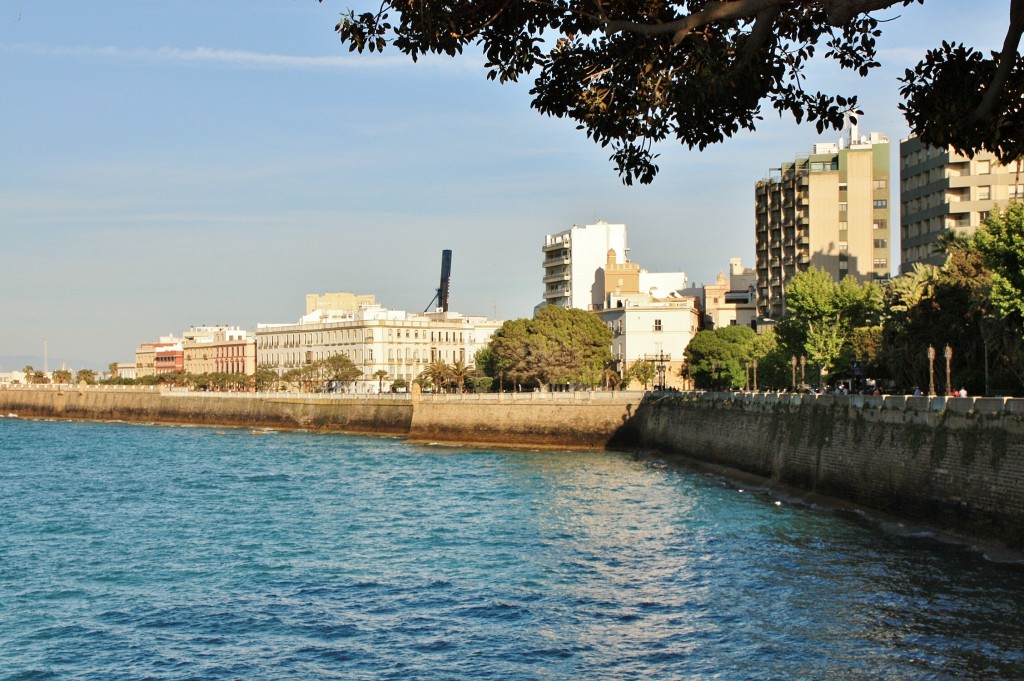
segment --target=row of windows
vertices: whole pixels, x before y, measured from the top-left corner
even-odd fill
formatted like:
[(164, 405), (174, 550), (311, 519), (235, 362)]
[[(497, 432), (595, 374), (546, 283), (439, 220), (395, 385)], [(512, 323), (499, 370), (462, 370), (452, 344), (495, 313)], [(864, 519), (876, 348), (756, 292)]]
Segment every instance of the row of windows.
[[(263, 337), (258, 339), (260, 348), (298, 347), (302, 345), (326, 345), (348, 343), (374, 343), (374, 336), (372, 331), (366, 331), (364, 336), (350, 331), (330, 331), (326, 332), (290, 334), (280, 334)], [(430, 342), (465, 343), (465, 332), (430, 332)], [(419, 330), (414, 330), (410, 339), (410, 331), (406, 328), (404, 338), (412, 340), (421, 340)], [(395, 341), (394, 330), (388, 330), (388, 341)], [(425, 329), (422, 334), (422, 341), (427, 342), (427, 333)], [(398, 340), (402, 340), (402, 330), (398, 330), (397, 334)], [(473, 343), (472, 334), (468, 342)]]
[[(883, 209), (887, 208), (887, 199), (874, 199), (873, 202), (873, 207), (876, 209)], [(838, 202), (838, 209), (840, 213), (848, 212), (848, 202)]]

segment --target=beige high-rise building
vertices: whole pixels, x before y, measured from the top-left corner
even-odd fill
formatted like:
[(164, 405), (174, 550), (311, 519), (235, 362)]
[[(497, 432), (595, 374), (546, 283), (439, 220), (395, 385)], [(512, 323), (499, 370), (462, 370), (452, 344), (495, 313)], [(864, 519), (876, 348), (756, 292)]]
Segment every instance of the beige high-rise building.
[(889, 140), (875, 131), (861, 138), (854, 128), (848, 139), (836, 144), (815, 144), (811, 154), (783, 164), (755, 185), (756, 258), (758, 315), (778, 320), (785, 312), (785, 287), (795, 274), (814, 266), (829, 272), (837, 281), (850, 274), (862, 281), (889, 276), (890, 179)]
[(312, 294), (306, 294), (306, 315), (318, 311), (355, 311), (364, 305), (371, 306), (376, 305), (375, 296), (371, 294), (358, 295), (350, 292), (332, 292), (334, 293)]
[(946, 256), (938, 247), (938, 238), (945, 232), (952, 230), (970, 236), (997, 205), (1024, 198), (1024, 181), (1017, 163), (1004, 167), (992, 153), (980, 152), (971, 159), (950, 149), (941, 149), (923, 144), (915, 135), (900, 141), (901, 195), (901, 272), (910, 271), (916, 262), (943, 265)]

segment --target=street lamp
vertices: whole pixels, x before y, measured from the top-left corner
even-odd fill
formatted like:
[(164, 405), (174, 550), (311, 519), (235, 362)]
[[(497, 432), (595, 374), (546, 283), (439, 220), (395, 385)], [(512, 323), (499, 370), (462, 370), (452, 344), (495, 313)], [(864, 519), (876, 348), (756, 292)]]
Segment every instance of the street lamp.
[(750, 361), (744, 362), (745, 374), (745, 378), (744, 391), (749, 390), (750, 382)]
[(796, 393), (796, 373), (797, 359), (795, 355), (793, 355), (790, 360), (792, 377), (792, 391)]
[(807, 360), (805, 355), (801, 355), (800, 360), (799, 358), (801, 370), (801, 386), (806, 385), (805, 372)]
[(753, 390), (755, 393), (758, 391), (757, 372), (758, 364), (758, 360), (754, 359), (752, 362), (753, 370)]
[(951, 361), (953, 354), (952, 348), (947, 344), (944, 349), (944, 355), (946, 362), (946, 395), (950, 395), (952, 393), (951, 380)]
[(929, 344), (927, 351), (927, 355), (929, 362), (929, 395), (935, 395), (934, 374), (934, 361), (936, 354), (934, 347)]

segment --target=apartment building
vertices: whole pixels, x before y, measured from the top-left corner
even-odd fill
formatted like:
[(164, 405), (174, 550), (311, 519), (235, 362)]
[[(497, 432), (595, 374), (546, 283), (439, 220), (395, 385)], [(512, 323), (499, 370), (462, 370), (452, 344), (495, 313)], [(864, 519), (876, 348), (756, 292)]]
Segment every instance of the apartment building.
[(502, 322), (453, 312), (439, 312), (419, 314), (387, 309), (377, 305), (362, 305), (356, 310), (316, 310), (304, 316), (296, 324), (259, 324), (256, 331), (256, 351), (258, 365), (272, 367), (280, 376), (290, 369), (302, 367), (338, 354), (348, 357), (362, 372), (362, 377), (355, 382), (354, 392), (375, 393), (380, 385), (375, 373), (383, 369), (387, 374), (382, 386), (387, 391), (394, 379), (415, 380), (431, 362), (440, 360), (450, 364), (460, 361), (471, 367), (477, 351), (485, 347)]
[(604, 280), (603, 269), (606, 265), (608, 251), (615, 251), (617, 264), (625, 264), (628, 260), (627, 236), (625, 224), (611, 224), (599, 220), (596, 224), (581, 227), (574, 225), (569, 230), (546, 236), (543, 248), (543, 304), (551, 304), (566, 308), (593, 310), (601, 307), (604, 297)]
[(837, 281), (850, 274), (861, 281), (888, 277), (890, 273), (889, 139), (877, 132), (861, 137), (854, 127), (848, 139), (837, 143), (815, 144), (810, 155), (800, 156), (770, 171), (769, 176), (755, 184), (756, 280), (759, 316), (778, 320), (785, 312), (785, 287), (795, 274), (814, 266), (829, 272)]
[(256, 353), (255, 338), (246, 331), (236, 326), (194, 326), (182, 335), (182, 346), (185, 372), (192, 374), (233, 373), (237, 374), (254, 375), (256, 370)]
[(141, 343), (135, 353), (136, 378), (141, 378), (184, 369), (184, 359), (181, 339), (172, 334), (167, 336), (161, 336), (157, 342), (149, 342)]
[(915, 135), (900, 141), (901, 272), (909, 272), (915, 263), (926, 263), (939, 266), (945, 262), (945, 255), (938, 246), (938, 239), (944, 232), (951, 231), (970, 236), (996, 206), (1024, 197), (1024, 182), (1018, 162), (1005, 167), (989, 152), (979, 152), (971, 159), (949, 148), (942, 149), (925, 145)]
[(653, 362), (658, 370), (657, 386), (687, 388), (678, 374), (684, 360), (683, 351), (700, 328), (701, 309), (699, 295), (686, 289), (687, 281), (684, 273), (649, 273), (636, 263), (622, 262), (615, 251), (611, 249), (606, 254), (602, 286), (604, 298), (600, 306), (594, 309), (594, 313), (606, 324), (613, 334), (611, 353), (620, 375), (624, 375), (632, 364), (643, 361)]
[(729, 262), (729, 274), (720, 271), (714, 283), (703, 287), (704, 310), (706, 327), (712, 329), (733, 325), (752, 326), (757, 316), (757, 307), (756, 286), (757, 274), (754, 268), (744, 267), (740, 258), (732, 258)]
[(607, 295), (616, 292), (646, 292), (656, 297), (686, 288), (687, 278), (685, 272), (651, 272), (630, 261), (628, 253), (626, 225), (599, 221), (595, 224), (582, 227), (574, 226), (569, 230), (545, 237), (543, 266), (544, 304), (553, 304), (562, 307), (593, 311), (604, 309), (607, 305)]

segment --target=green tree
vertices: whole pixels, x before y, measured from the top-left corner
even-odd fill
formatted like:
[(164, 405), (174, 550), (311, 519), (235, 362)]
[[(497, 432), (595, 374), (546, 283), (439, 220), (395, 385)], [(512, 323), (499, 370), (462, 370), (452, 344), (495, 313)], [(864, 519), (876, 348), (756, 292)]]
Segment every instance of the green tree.
[(487, 347), (480, 351), (476, 366), (481, 366), (487, 375), (500, 379), (507, 376), (515, 384), (525, 383), (532, 376), (531, 358), (532, 354), (531, 345), (531, 320), (523, 318), (505, 321), (502, 326), (492, 337)]
[(755, 344), (758, 335), (747, 326), (734, 325), (699, 332), (688, 345), (684, 353), (697, 389), (739, 389), (747, 385), (747, 371), (746, 364), (755, 358)]
[(72, 371), (65, 369), (61, 369), (53, 371), (53, 382), (59, 384), (69, 384), (72, 380)]
[(791, 375), (790, 355), (779, 343), (775, 329), (770, 327), (761, 333), (756, 334), (751, 345), (750, 356), (746, 361), (757, 360), (757, 384), (759, 389), (774, 388), (784, 389), (790, 387), (792, 374)]
[(461, 360), (457, 360), (454, 364), (449, 367), (449, 380), (455, 381), (457, 388), (457, 392), (462, 393), (464, 389), (466, 381), (471, 377), (474, 371), (472, 367), (468, 366)]
[(467, 383), (471, 391), (475, 393), (485, 393), (491, 391), (494, 381), (492, 378), (482, 375), (473, 375), (467, 379)]
[(34, 384), (44, 382), (40, 379), (45, 378), (41, 371), (37, 371), (32, 365), (26, 365), (22, 370), (22, 372), (25, 376), (25, 380), (26, 384)]
[(84, 381), (87, 384), (96, 384), (96, 376), (95, 371), (88, 369), (80, 369), (75, 375), (74, 381), (76, 384)]
[(279, 382), (276, 370), (268, 365), (262, 365), (257, 368), (253, 377), (253, 384), (256, 391), (267, 391), (275, 388)]
[(536, 383), (542, 390), (555, 383), (574, 383), (593, 385), (600, 381), (600, 373), (610, 360), (611, 331), (594, 315), (585, 311), (549, 305), (539, 309), (533, 319), (519, 319), (507, 321), (492, 337), (487, 353), (477, 358), (483, 361), (483, 369), (492, 377), (507, 375), (517, 383)]
[[(863, 76), (879, 65), (876, 44), (881, 24), (870, 12), (924, 0), (725, 0), (638, 2), (607, 0), (598, 4), (544, 0), (513, 4), (500, 0), (456, 0), (426, 4), (383, 0), (377, 11), (344, 14), (335, 29), (349, 50), (379, 52), (389, 45), (414, 60), (427, 53), (456, 56), (475, 44), (483, 51), (488, 78), (504, 83), (534, 74), (532, 106), (544, 115), (570, 119), (595, 143), (613, 148), (611, 157), (625, 183), (650, 182), (658, 171), (652, 145), (668, 139), (701, 149), (756, 126), (766, 108), (814, 123), (819, 133), (828, 128), (840, 129), (859, 110), (856, 95), (807, 90), (806, 70), (814, 57), (824, 57)], [(926, 143), (968, 151), (987, 147), (1006, 161), (1023, 156), (1024, 108), (1018, 106), (1024, 87), (1024, 69), (1019, 67), (1018, 46), (1024, 25), (1024, 2), (1012, 0), (1006, 40), (1000, 53), (987, 55), (962, 45), (943, 43), (903, 78), (903, 110), (912, 128)]]
[(373, 376), (378, 379), (378, 393), (383, 393), (383, 381), (388, 375), (388, 371), (380, 369), (374, 372)]
[(408, 383), (404, 378), (400, 378), (400, 377), (393, 380), (391, 384), (391, 388), (392, 392), (396, 392), (405, 391), (408, 389)]
[(1001, 317), (1020, 327), (1024, 326), (1024, 203), (1014, 202), (1002, 209), (996, 209), (975, 233), (975, 244), (991, 274), (991, 300)]
[(614, 390), (622, 385), (623, 379), (619, 374), (619, 373), (613, 366), (609, 365), (602, 371), (601, 380), (603, 387), (607, 390)]
[(431, 387), (440, 393), (447, 392), (451, 379), (451, 367), (444, 361), (439, 359), (433, 361), (424, 368), (419, 377), (423, 379), (422, 387)]
[(633, 363), (627, 370), (628, 381), (634, 380), (643, 385), (645, 392), (648, 388), (648, 385), (652, 382), (657, 373), (657, 369), (653, 362), (644, 360)]
[(166, 372), (156, 375), (156, 383), (161, 385), (184, 386), (188, 383), (189, 377), (184, 370), (173, 370), (175, 371)]
[(326, 383), (345, 386), (358, 379), (364, 373), (346, 356), (339, 353), (309, 365), (311, 375), (309, 380), (318, 385), (322, 385)]
[(882, 293), (880, 287), (872, 281), (861, 285), (850, 275), (837, 284), (825, 270), (812, 267), (795, 275), (787, 286), (785, 298), (786, 314), (777, 326), (778, 339), (785, 351), (796, 356), (805, 356), (817, 368), (820, 379), (840, 364), (847, 365), (858, 349), (852, 345), (855, 328), (877, 325), (882, 311)]

